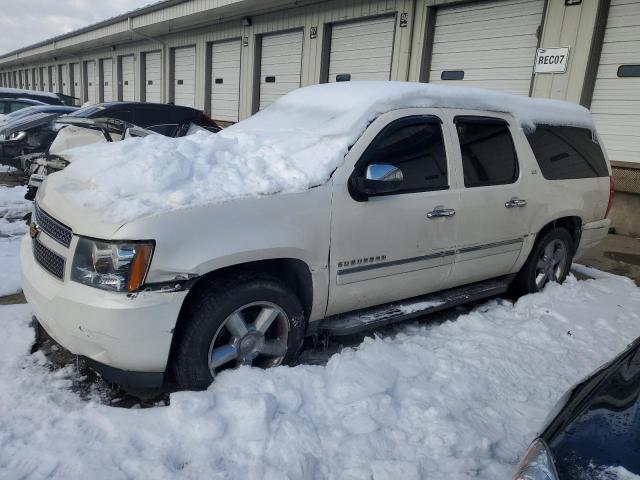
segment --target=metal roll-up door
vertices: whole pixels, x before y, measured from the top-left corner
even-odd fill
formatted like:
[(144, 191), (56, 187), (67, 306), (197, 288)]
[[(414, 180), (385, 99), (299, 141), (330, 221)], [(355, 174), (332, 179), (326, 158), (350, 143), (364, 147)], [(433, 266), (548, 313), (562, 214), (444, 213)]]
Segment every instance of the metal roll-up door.
[(113, 101), (114, 97), (113, 92), (113, 60), (110, 58), (106, 59), (102, 59), (100, 62), (101, 91), (102, 95), (101, 101), (106, 102)]
[(174, 102), (176, 105), (195, 106), (195, 87), (196, 65), (196, 47), (183, 47), (174, 49)]
[(62, 83), (61, 88), (62, 93), (69, 95), (70, 93), (70, 82), (68, 66), (67, 64), (64, 64), (60, 66), (61, 79)]
[(301, 83), (302, 50), (303, 42), (303, 32), (301, 30), (284, 33), (264, 35), (262, 39), (260, 71), (260, 82), (259, 109), (263, 109), (272, 103), (278, 98), (300, 87)]
[(239, 118), (240, 74), (241, 41), (239, 39), (212, 44), (211, 49), (211, 115), (213, 119), (233, 122), (237, 122)]
[(161, 52), (149, 52), (145, 54), (145, 101), (148, 102), (159, 103), (162, 101), (161, 96), (161, 77), (162, 79), (161, 70)]
[(395, 28), (395, 17), (384, 17), (334, 25), (331, 31), (331, 41), (328, 78), (329, 82), (352, 80), (390, 80)]
[(58, 77), (57, 73), (56, 68), (55, 66), (49, 66), (48, 69), (48, 75), (50, 88), (49, 89), (51, 92), (58, 93)]
[(79, 63), (72, 63), (70, 66), (70, 95), (76, 97), (80, 97), (80, 80)]
[(121, 100), (126, 101), (134, 101), (135, 97), (135, 64), (133, 55), (129, 55), (121, 57), (121, 94), (122, 92)]
[(531, 87), (534, 60), (538, 43), (537, 31), (543, 21), (544, 0), (507, 0), (503, 1), (480, 2), (451, 7), (442, 7), (437, 10), (429, 77), (430, 83), (444, 83), (493, 89), (516, 94), (528, 95)]
[(640, 0), (612, 0), (610, 6), (592, 100), (591, 108), (598, 132), (601, 137), (610, 159), (615, 161), (640, 163)]
[(93, 104), (97, 103), (97, 95), (98, 79), (96, 73), (96, 66), (95, 61), (87, 61), (86, 64), (86, 83), (87, 101)]

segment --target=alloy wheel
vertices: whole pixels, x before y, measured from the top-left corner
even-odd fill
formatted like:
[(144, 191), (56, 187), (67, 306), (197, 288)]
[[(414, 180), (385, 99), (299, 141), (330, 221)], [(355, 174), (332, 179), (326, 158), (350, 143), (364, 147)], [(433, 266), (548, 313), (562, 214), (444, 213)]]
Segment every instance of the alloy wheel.
[(253, 302), (237, 309), (224, 320), (211, 341), (208, 354), (208, 367), (213, 378), (221, 370), (242, 365), (254, 365), (264, 368), (273, 367), (281, 364), (287, 352), (289, 328), (289, 318), (282, 308), (270, 302)]
[(535, 279), (537, 290), (541, 290), (547, 282), (559, 282), (563, 277), (566, 271), (568, 256), (566, 244), (560, 240), (556, 239), (548, 243), (542, 251), (539, 257), (536, 268)]

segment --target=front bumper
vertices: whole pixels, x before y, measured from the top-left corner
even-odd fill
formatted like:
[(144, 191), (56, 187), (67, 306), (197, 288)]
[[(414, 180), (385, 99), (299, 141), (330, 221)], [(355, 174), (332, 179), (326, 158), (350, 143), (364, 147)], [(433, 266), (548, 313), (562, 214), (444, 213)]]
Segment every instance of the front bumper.
[[(166, 370), (174, 328), (183, 302), (187, 292), (142, 292), (132, 295), (104, 291), (68, 280), (70, 276), (70, 265), (66, 266), (65, 280), (61, 281), (48, 273), (34, 260), (31, 238), (26, 234), (22, 241), (20, 251), (22, 275), (22, 285), (25, 296), (40, 324), (52, 338), (70, 352), (87, 358), (107, 379), (120, 383), (111, 373), (115, 370), (121, 370), (130, 378), (136, 377), (135, 372), (150, 373), (161, 373)], [(49, 248), (62, 248), (44, 237), (43, 242), (49, 243)], [(73, 241), (68, 254), (75, 246)]]

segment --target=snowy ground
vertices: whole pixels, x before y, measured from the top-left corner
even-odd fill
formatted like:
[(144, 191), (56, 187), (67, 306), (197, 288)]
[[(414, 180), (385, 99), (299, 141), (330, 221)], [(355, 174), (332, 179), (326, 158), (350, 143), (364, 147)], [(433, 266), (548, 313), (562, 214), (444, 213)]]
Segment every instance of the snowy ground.
[(260, 370), (246, 367), (221, 374), (209, 391), (171, 394), (170, 406), (138, 410), (119, 409), (83, 400), (69, 388), (78, 375), (72, 367), (54, 370), (41, 353), (30, 354), (33, 338), (28, 305), (0, 306), (0, 406), (0, 478), (118, 479), (123, 478), (184, 479), (325, 479), (511, 479), (515, 464), (557, 399), (571, 385), (617, 353), (640, 334), (640, 290), (628, 279), (590, 271), (599, 278), (582, 282), (570, 277), (564, 286), (551, 285), (542, 293), (524, 297), (514, 304), (503, 300), (490, 301), (468, 313), (440, 324), (413, 323), (396, 329), (392, 335), (367, 339), (361, 345), (332, 356), (326, 365)]
[(13, 294), (20, 291), (19, 272), (19, 260), (18, 255), (20, 238), (27, 230), (27, 224), (21, 219), (32, 210), (32, 202), (28, 201), (23, 198), (26, 192), (26, 187), (21, 186), (11, 187), (0, 185), (0, 296)]

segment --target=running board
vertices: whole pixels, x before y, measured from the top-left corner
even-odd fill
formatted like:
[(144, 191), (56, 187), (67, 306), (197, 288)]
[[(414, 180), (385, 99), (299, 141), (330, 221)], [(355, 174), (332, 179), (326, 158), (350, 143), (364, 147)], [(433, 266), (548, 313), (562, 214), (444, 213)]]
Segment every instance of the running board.
[(358, 333), (394, 323), (411, 319), (503, 293), (507, 290), (515, 275), (508, 275), (491, 280), (475, 283), (401, 301), (328, 317), (321, 321), (317, 331), (333, 336), (344, 336)]

